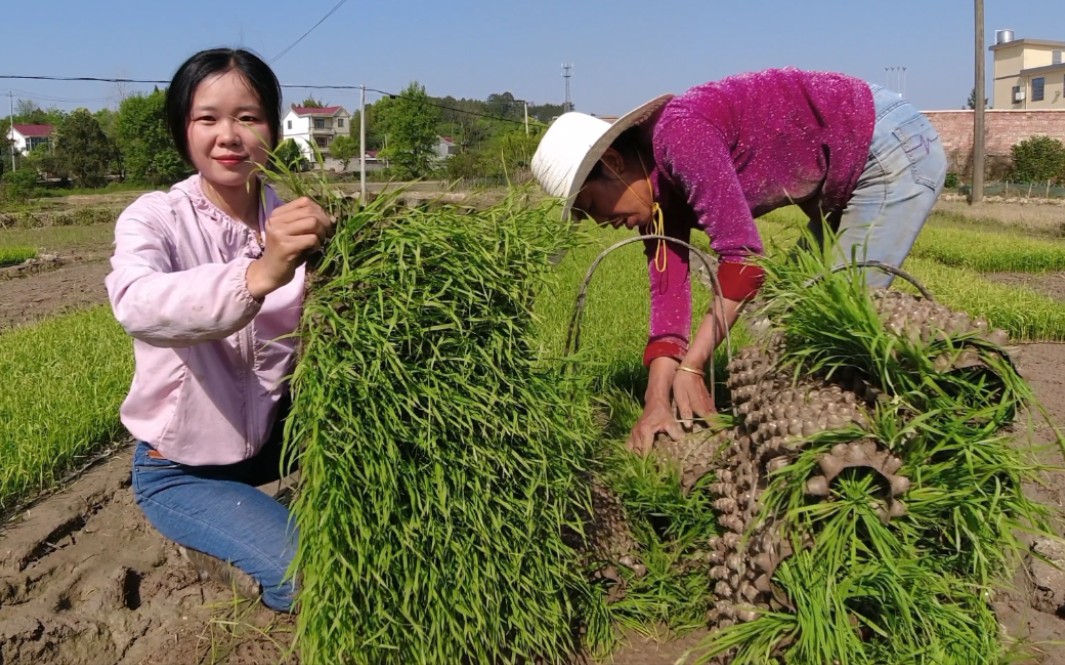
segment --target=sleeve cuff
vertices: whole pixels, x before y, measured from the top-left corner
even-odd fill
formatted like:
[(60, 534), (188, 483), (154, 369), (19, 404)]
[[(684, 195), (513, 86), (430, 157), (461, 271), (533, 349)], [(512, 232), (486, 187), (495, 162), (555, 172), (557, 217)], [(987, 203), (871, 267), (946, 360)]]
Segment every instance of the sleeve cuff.
[(687, 343), (673, 338), (667, 338), (665, 339), (656, 339), (648, 342), (644, 352), (643, 361), (644, 366), (649, 366), (654, 359), (661, 357), (671, 357), (678, 361), (682, 360), (687, 351)]
[(764, 281), (764, 270), (759, 266), (739, 262), (726, 262), (719, 264), (717, 275), (723, 298), (740, 302), (747, 300), (754, 296), (761, 287)]

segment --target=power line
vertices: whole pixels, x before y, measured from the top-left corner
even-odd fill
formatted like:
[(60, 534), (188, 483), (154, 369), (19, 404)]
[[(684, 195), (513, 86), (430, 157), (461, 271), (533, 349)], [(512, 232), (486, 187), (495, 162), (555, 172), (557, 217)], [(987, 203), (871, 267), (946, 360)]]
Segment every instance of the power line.
[(294, 42), (269, 61), (274, 63), (286, 54), (326, 20), (343, 5), (346, 4), (347, 0), (340, 0), (327, 14), (302, 35)]

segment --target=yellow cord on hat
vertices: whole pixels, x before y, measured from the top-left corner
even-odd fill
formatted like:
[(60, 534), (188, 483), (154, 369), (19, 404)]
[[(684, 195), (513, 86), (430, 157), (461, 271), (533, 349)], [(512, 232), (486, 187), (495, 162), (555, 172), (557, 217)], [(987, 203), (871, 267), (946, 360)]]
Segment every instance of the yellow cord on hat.
[[(658, 202), (653, 200), (651, 208), (651, 230), (654, 235), (664, 235), (664, 215)], [(667, 265), (667, 257), (665, 240), (660, 237), (655, 251), (654, 262), (655, 268), (661, 273), (665, 272)]]

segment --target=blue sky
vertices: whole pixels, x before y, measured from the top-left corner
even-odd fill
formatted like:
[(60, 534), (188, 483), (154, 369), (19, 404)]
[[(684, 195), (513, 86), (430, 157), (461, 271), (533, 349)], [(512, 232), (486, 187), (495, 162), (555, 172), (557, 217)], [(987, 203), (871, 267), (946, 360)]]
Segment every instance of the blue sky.
[[(618, 115), (648, 98), (735, 73), (779, 66), (840, 71), (901, 89), (921, 109), (957, 109), (965, 105), (973, 83), (973, 1), (964, 0), (753, 0), (556, 0), (520, 3), (503, 0), (372, 0), (349, 0), (293, 49), (274, 60), (339, 1), (153, 0), (37, 0), (27, 3), (5, 3), (5, 35), (0, 40), (0, 74), (149, 79), (169, 79), (176, 67), (195, 50), (222, 45), (248, 47), (269, 59), (283, 84), (356, 85), (397, 92), (416, 79), (431, 95), (479, 98), (504, 90), (536, 103), (563, 102), (562, 62), (574, 64), (570, 97), (578, 110), (604, 115)], [(1013, 29), (1016, 37), (1065, 41), (1065, 0), (985, 0), (985, 41), (992, 45), (996, 29)], [(0, 80), (0, 94), (65, 109), (115, 107), (120, 96), (152, 87), (129, 84)], [(288, 88), (285, 101), (301, 101), (307, 94), (354, 109), (359, 104), (356, 91), (313, 91)], [(7, 114), (7, 99), (0, 99), (0, 114)]]

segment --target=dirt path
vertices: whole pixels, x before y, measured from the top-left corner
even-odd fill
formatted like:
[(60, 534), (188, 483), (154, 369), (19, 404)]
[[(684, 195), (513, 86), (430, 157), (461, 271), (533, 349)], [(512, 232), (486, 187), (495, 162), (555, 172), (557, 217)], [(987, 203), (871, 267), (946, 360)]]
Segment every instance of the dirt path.
[(15, 326), (45, 319), (60, 314), (107, 302), (104, 279), (110, 269), (107, 253), (96, 252), (64, 257), (44, 258), (35, 271), (20, 267), (26, 274), (17, 276), (11, 267), (4, 269), (5, 273), (0, 278), (0, 331)]
[[(133, 502), (129, 488), (129, 452), (125, 449), (99, 465), (63, 491), (38, 503), (0, 531), (0, 664), (77, 665), (224, 663), (238, 665), (283, 662), (281, 646), (292, 632), (291, 620), (249, 605), (233, 606), (234, 595), (226, 586), (200, 579), (178, 552), (151, 529)], [(1023, 567), (1018, 573), (1013, 590), (1001, 594), (995, 604), (1003, 627), (1014, 637), (1036, 641), (1065, 639), (1065, 619), (1031, 608), (1028, 575)], [(1034, 344), (1023, 347), (1018, 364), (1055, 423), (1065, 423), (1065, 344)], [(662, 645), (636, 636), (613, 657), (616, 665), (664, 665), (673, 663), (704, 636), (699, 633)], [(1059, 508), (1065, 506), (1065, 474), (1055, 473), (1044, 487), (1030, 489), (1042, 501)], [(1046, 653), (1029, 663), (1065, 665), (1065, 651), (1044, 646)], [(1051, 427), (1041, 423), (1034, 432), (1038, 441), (1051, 441)]]

